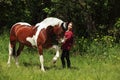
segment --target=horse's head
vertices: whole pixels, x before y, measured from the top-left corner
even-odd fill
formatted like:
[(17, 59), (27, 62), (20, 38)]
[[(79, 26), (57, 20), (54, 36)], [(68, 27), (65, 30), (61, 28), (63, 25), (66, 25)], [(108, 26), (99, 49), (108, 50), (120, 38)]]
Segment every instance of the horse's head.
[(65, 32), (68, 28), (68, 23), (67, 22), (63, 22), (63, 23), (60, 24), (62, 25), (56, 25), (53, 27), (53, 31), (56, 36), (56, 37), (59, 43), (60, 42), (61, 44), (61, 39), (65, 38), (64, 37), (64, 34)]

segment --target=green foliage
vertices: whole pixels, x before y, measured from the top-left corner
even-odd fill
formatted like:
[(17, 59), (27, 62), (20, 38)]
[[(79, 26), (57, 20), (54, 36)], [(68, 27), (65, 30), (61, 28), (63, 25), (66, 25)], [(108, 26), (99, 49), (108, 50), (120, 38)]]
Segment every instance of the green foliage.
[(115, 24), (115, 27), (120, 29), (120, 17)]
[(44, 12), (47, 13), (47, 16), (50, 16), (53, 11), (54, 13), (55, 9), (56, 8), (52, 8), (50, 9), (46, 7), (46, 8), (43, 9)]
[[(27, 22), (33, 25), (34, 25), (39, 22), (45, 18), (50, 16), (57, 17), (65, 21), (72, 21), (73, 23), (73, 27), (75, 35), (81, 37), (87, 37), (87, 38), (95, 36), (95, 33), (99, 33), (99, 35), (110, 36), (108, 35), (115, 37), (117, 42), (119, 41), (120, 29), (120, 21), (119, 17), (120, 11), (118, 11), (120, 7), (119, 6), (120, 1), (118, 0), (0, 0), (0, 22), (1, 27), (0, 32), (1, 35), (3, 29), (9, 29), (14, 23), (24, 21), (22, 22)], [(116, 21), (117, 18), (119, 20)], [(4, 28), (5, 27), (7, 28)]]
[(104, 53), (108, 52), (108, 50), (116, 46), (115, 43), (116, 45), (115, 40), (116, 42), (116, 38), (112, 36), (102, 36), (100, 37), (97, 33), (96, 38), (88, 38), (90, 39), (86, 38), (82, 37), (83, 38), (77, 38), (75, 39), (75, 43), (73, 49), (71, 50), (75, 53), (78, 53), (78, 51), (80, 55), (89, 54), (90, 53), (91, 54), (92, 53), (94, 55), (104, 55)]
[(120, 41), (120, 18), (118, 18), (116, 22), (110, 30), (108, 30), (108, 33), (113, 36), (116, 42), (119, 43)]
[(108, 50), (114, 47), (115, 46), (114, 43), (114, 38), (111, 36), (102, 36), (104, 37), (94, 39), (90, 44), (89, 48), (90, 46), (90, 48), (86, 51), (92, 53), (94, 55), (103, 55), (108, 52)]
[(87, 49), (89, 49), (90, 41), (87, 39), (83, 37), (81, 38), (77, 38), (74, 40), (75, 42), (73, 46), (74, 46), (72, 50), (73, 52), (78, 54), (79, 52), (81, 56), (82, 55), (85, 53), (86, 53)]

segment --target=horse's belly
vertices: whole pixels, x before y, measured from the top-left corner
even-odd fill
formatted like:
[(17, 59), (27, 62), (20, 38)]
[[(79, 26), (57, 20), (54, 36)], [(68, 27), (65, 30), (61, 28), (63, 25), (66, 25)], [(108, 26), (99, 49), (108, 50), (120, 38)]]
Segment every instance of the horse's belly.
[(51, 43), (45, 43), (43, 46), (43, 48), (50, 48), (54, 45)]
[(33, 34), (33, 37), (29, 36), (20, 36), (22, 37), (19, 36), (17, 40), (21, 43), (26, 45), (29, 46), (36, 46), (35, 39), (33, 38), (34, 36)]

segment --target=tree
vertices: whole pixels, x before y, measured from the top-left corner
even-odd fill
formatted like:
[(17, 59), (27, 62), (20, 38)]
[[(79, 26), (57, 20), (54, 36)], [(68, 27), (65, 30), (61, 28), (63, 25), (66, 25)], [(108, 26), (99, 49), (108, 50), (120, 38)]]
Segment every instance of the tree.
[[(34, 25), (39, 22), (45, 18), (50, 16), (57, 17), (65, 21), (72, 21), (74, 25), (74, 29), (75, 35), (81, 37), (81, 36), (88, 37), (88, 38), (96, 36), (96, 33), (100, 35), (110, 35), (109, 31), (113, 29), (114, 29), (114, 25), (120, 17), (120, 13), (119, 8), (120, 10), (120, 4), (119, 6), (120, 1), (118, 0), (0, 0), (0, 19), (0, 23), (1, 27), (0, 28), (4, 28), (2, 27), (5, 26), (9, 28), (15, 23), (21, 21), (27, 22), (33, 25)], [(119, 30), (118, 28), (115, 29)], [(0, 30), (1, 31), (2, 29)]]

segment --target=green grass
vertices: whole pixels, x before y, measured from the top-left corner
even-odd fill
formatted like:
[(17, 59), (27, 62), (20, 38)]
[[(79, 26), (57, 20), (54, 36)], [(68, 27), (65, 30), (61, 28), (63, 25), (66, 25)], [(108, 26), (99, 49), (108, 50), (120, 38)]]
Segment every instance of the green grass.
[(10, 68), (7, 66), (8, 52), (8, 47), (9, 39), (8, 34), (4, 34), (3, 37), (1, 34), (0, 39), (0, 80), (119, 80), (120, 78), (120, 49), (118, 46), (110, 48), (109, 49), (108, 51), (101, 55), (93, 55), (93, 53), (87, 53), (81, 56), (79, 55), (72, 55), (75, 53), (71, 53), (71, 58), (70, 56), (72, 67), (71, 69), (64, 68), (66, 69), (62, 69), (61, 64), (60, 57), (58, 60), (56, 64), (54, 66), (52, 63), (52, 59), (54, 55), (53, 51), (49, 50), (45, 50), (44, 53), (44, 59), (45, 59), (44, 63), (46, 71), (45, 73), (40, 70), (40, 65), (38, 53), (36, 49), (30, 49), (26, 47), (25, 48), (19, 58), (19, 63), (20, 67), (18, 69), (16, 66), (14, 62), (14, 59), (12, 59)]

